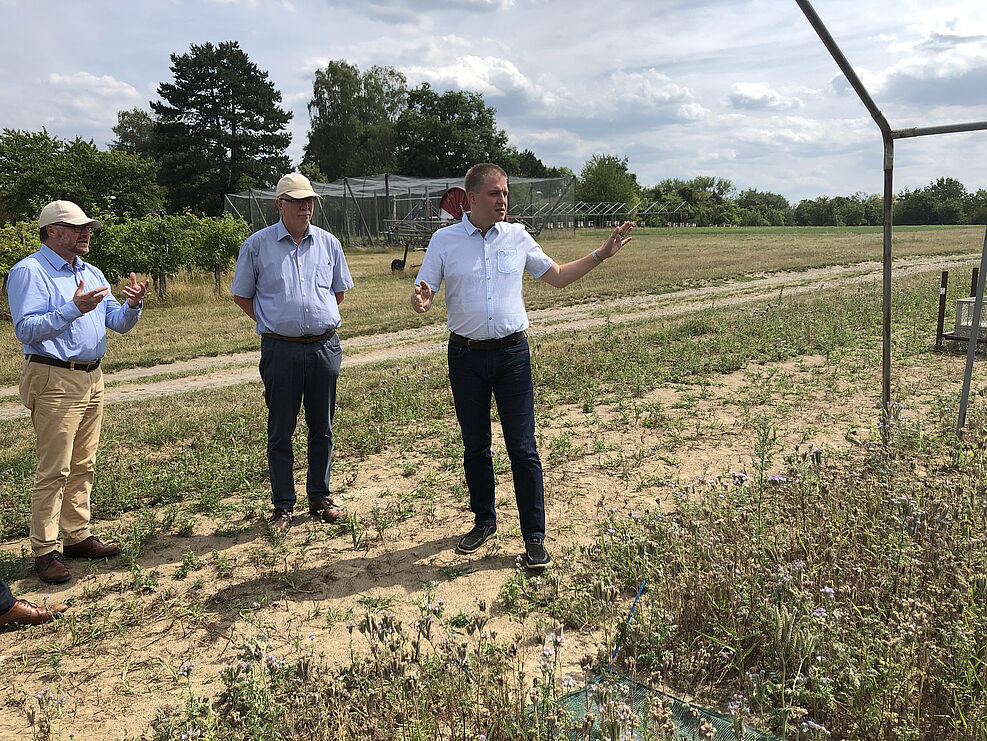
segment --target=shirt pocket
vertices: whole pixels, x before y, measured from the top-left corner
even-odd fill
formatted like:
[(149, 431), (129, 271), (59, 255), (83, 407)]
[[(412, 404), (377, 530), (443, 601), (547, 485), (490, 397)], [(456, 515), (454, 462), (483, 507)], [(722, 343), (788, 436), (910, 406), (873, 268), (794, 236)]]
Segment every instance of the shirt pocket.
[(328, 291), (332, 289), (334, 275), (334, 271), (332, 265), (317, 265), (315, 272), (315, 284), (320, 289)]
[(516, 249), (498, 249), (498, 270), (502, 273), (514, 273), (518, 272), (523, 268), (524, 262), (524, 256), (523, 252)]

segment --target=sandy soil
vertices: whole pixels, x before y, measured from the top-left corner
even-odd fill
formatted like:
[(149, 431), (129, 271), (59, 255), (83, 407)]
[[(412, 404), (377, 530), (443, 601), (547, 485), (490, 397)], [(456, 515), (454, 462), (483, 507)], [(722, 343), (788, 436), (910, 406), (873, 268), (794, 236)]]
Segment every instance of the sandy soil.
[[(454, 543), (471, 522), (458, 467), (439, 467), (432, 442), (424, 441), (404, 450), (386, 450), (337, 475), (347, 481), (341, 495), (348, 510), (366, 524), (378, 510), (412, 499), (414, 514), (377, 532), (368, 529), (361, 545), (301, 515), (280, 548), (272, 547), (262, 520), (240, 521), (238, 513), (222, 526), (237, 533), (218, 534), (215, 520), (199, 515), (189, 538), (165, 533), (152, 542), (139, 562), (143, 571), (156, 573), (155, 591), (135, 591), (122, 559), (99, 564), (69, 563), (75, 579), (64, 586), (47, 586), (28, 575), (11, 585), (17, 594), (33, 600), (72, 601), (70, 613), (56, 625), (0, 632), (0, 739), (30, 738), (34, 695), (48, 687), (67, 701), (56, 727), (67, 738), (111, 738), (141, 734), (160, 706), (183, 704), (187, 686), (175, 673), (185, 663), (194, 661), (190, 690), (209, 697), (220, 691), (217, 672), (234, 658), (242, 637), (266, 632), (278, 657), (296, 656), (295, 640), (336, 662), (368, 649), (358, 631), (351, 637), (345, 625), (349, 611), (359, 620), (370, 600), (392, 600), (390, 610), (405, 620), (417, 616), (413, 601), (433, 579), (450, 615), (475, 612), (483, 602), (493, 616), (487, 627), (503, 638), (518, 640), (533, 666), (542, 643), (534, 619), (519, 624), (497, 606), (497, 597), (522, 548), (508, 473), (499, 477), (499, 535), (472, 558), (456, 555)], [(672, 492), (701, 478), (751, 469), (750, 405), (773, 411), (784, 450), (811, 444), (830, 451), (844, 448), (875, 421), (880, 368), (827, 365), (821, 357), (805, 357), (786, 363), (750, 367), (718, 378), (708, 387), (665, 386), (639, 400), (664, 415), (660, 428), (602, 403), (590, 415), (577, 407), (557, 407), (540, 420), (539, 437), (545, 468), (549, 550), (557, 556), (564, 545), (590, 543), (608, 507), (623, 513), (668, 507)], [(857, 281), (879, 281), (879, 266), (869, 265), (766, 277), (731, 285), (532, 313), (535, 334), (675, 314), (706, 306), (775, 300), (782, 285), (786, 294)], [(245, 354), (114, 374), (108, 378), (132, 381), (107, 391), (113, 401), (256, 380), (256, 357)], [(929, 391), (960, 387), (963, 359), (948, 354), (896, 371), (908, 415), (925, 410)], [(427, 330), (347, 340), (344, 353), (349, 365), (442, 350), (442, 331)], [(578, 678), (580, 658), (606, 648), (602, 632), (570, 634), (561, 661)], [(902, 262), (896, 274), (969, 263), (938, 259)], [(569, 435), (575, 452), (568, 460), (550, 461), (551, 440)], [(204, 375), (154, 383), (154, 372), (173, 373), (180, 368), (216, 369)], [(184, 579), (175, 578), (187, 551), (202, 563)], [(7, 553), (27, 554), (27, 539), (2, 544)], [(243, 509), (244, 497), (230, 495), (231, 510)], [(99, 525), (102, 532), (130, 520)]]

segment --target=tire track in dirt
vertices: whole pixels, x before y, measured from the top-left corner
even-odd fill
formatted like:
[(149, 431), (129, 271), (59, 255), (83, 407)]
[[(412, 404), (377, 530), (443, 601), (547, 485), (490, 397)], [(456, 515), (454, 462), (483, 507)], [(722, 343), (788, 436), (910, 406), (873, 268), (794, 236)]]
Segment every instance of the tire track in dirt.
[[(785, 296), (872, 282), (881, 279), (883, 267), (878, 261), (798, 271), (787, 271), (720, 285), (686, 289), (662, 294), (625, 297), (550, 309), (528, 311), (534, 336), (648, 319), (674, 316), (711, 308), (761, 303)], [(111, 404), (259, 381), (258, 350), (223, 356), (191, 359), (147, 368), (128, 369), (106, 374), (105, 382), (114, 384), (105, 390), (105, 403)], [(343, 369), (384, 361), (443, 352), (446, 346), (446, 330), (441, 325), (344, 339)], [(973, 263), (975, 255), (963, 255), (905, 258), (894, 261), (893, 276), (899, 278), (914, 274), (955, 268)], [(27, 416), (28, 412), (17, 402), (0, 402), (0, 420)], [(199, 374), (157, 381), (153, 377), (185, 372)], [(0, 388), (0, 397), (17, 396), (18, 388)]]

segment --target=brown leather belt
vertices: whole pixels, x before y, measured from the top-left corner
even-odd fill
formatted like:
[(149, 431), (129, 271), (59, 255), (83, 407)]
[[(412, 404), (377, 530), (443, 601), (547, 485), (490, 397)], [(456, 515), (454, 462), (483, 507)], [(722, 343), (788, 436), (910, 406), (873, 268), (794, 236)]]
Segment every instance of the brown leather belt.
[(80, 371), (91, 372), (100, 367), (101, 359), (89, 362), (65, 361), (48, 356), (32, 354), (29, 354), (24, 356), (28, 361), (51, 366)]
[(450, 341), (457, 344), (465, 346), (471, 349), (494, 350), (500, 350), (508, 348), (518, 344), (526, 337), (526, 331), (519, 331), (499, 339), (475, 340), (454, 333), (450, 333)]
[(308, 344), (328, 339), (334, 336), (336, 332), (335, 329), (330, 329), (322, 334), (314, 336), (293, 337), (280, 335), (275, 333), (262, 333), (263, 337), (289, 342)]

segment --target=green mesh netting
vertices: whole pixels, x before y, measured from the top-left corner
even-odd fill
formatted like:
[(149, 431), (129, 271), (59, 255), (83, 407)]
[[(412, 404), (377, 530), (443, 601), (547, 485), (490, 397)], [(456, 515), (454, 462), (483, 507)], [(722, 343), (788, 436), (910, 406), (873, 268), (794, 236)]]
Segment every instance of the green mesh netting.
[[(740, 736), (733, 731), (733, 719), (712, 710), (689, 704), (639, 683), (619, 673), (605, 671), (597, 675), (584, 687), (568, 693), (557, 702), (568, 714), (570, 730), (567, 737), (572, 741), (587, 738), (587, 731), (585, 726), (587, 713), (595, 716), (590, 733), (594, 739), (604, 737), (599, 735), (608, 720), (619, 722), (622, 705), (630, 709), (639, 720), (631, 736), (619, 736), (625, 738), (642, 739), (641, 725), (650, 708), (661, 702), (675, 727), (675, 739), (691, 741), (783, 741), (779, 737), (745, 726)], [(671, 738), (670, 734), (663, 735), (651, 730), (647, 738)], [(705, 722), (716, 732), (711, 735), (701, 733)], [(653, 719), (648, 727), (653, 729), (656, 724)], [(625, 709), (623, 715), (628, 718)]]

